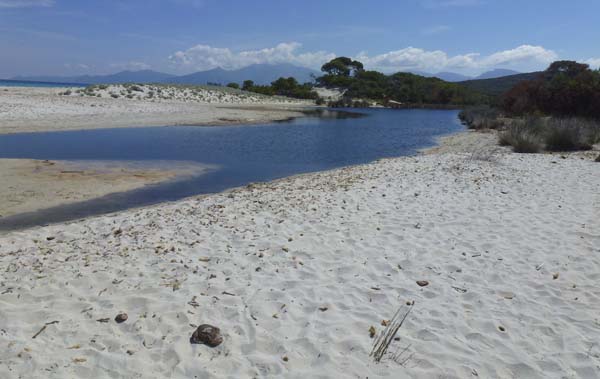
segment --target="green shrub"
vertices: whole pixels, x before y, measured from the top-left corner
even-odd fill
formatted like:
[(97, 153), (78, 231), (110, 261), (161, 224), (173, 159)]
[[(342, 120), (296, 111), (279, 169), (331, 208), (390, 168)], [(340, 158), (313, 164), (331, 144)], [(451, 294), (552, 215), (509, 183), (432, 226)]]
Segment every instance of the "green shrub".
[(104, 90), (108, 89), (108, 85), (101, 84), (103, 85), (99, 85), (99, 89)]
[(573, 118), (569, 119), (551, 119), (546, 122), (544, 141), (546, 145), (546, 149), (550, 151), (567, 151), (588, 150), (592, 148), (591, 138), (588, 136), (592, 131), (592, 124), (584, 120)]
[(499, 129), (503, 127), (504, 123), (499, 119), (501, 115), (497, 109), (486, 105), (466, 108), (459, 113), (459, 119), (470, 129), (480, 130), (481, 129)]

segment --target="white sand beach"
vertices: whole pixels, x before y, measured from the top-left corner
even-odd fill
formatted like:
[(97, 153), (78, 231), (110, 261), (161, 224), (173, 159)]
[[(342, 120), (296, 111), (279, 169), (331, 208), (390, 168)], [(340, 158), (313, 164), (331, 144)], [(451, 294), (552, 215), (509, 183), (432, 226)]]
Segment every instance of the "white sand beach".
[[(450, 378), (597, 378), (600, 371), (600, 165), (584, 155), (518, 155), (500, 149), (492, 154), (468, 153), (456, 148), (426, 155), (378, 161), (371, 164), (306, 175), (202, 197), (63, 224), (10, 233), (0, 237), (0, 367), (1, 378), (243, 378), (247, 377)], [(373, 341), (369, 329), (381, 332), (396, 310), (414, 302), (412, 310), (380, 364), (369, 357)], [(224, 340), (218, 348), (190, 344), (190, 337), (200, 323), (220, 327)], [(129, 318), (119, 325), (113, 318), (124, 311)], [(428, 281), (422, 288), (416, 281)]]
[[(0, 134), (45, 131), (77, 130), (86, 129), (184, 125), (216, 125), (240, 123), (260, 123), (286, 119), (303, 115), (298, 112), (315, 103), (284, 98), (262, 96), (245, 92), (214, 88), (157, 86), (142, 85), (137, 86), (142, 92), (133, 91), (131, 97), (123, 85), (114, 85), (102, 90), (98, 88), (94, 91), (86, 92), (80, 89), (25, 87), (0, 87)], [(157, 93), (157, 88), (162, 88), (162, 97), (158, 95), (149, 96), (150, 92)], [(111, 95), (120, 96), (114, 99)]]

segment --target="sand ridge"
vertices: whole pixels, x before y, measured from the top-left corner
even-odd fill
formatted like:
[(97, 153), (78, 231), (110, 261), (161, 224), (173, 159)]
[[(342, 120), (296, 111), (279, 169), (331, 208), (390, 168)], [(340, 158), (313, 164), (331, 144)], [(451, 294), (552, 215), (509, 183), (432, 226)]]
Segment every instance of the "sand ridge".
[[(200, 87), (165, 87), (165, 100), (157, 96), (148, 96), (153, 87), (140, 86), (145, 93), (134, 91), (135, 96), (130, 99), (124, 86), (108, 86), (106, 90), (96, 90), (106, 96), (98, 96), (85, 93), (77, 93), (77, 89), (21, 87), (0, 87), (0, 134), (46, 131), (79, 130), (86, 129), (186, 125), (216, 125), (246, 123), (262, 123), (302, 116), (301, 112), (314, 103), (290, 99), (255, 95), (240, 91), (234, 92), (223, 90), (217, 88), (207, 89)], [(115, 91), (124, 91), (124, 95), (114, 98), (109, 95)], [(70, 96), (64, 94), (68, 91), (72, 91)]]

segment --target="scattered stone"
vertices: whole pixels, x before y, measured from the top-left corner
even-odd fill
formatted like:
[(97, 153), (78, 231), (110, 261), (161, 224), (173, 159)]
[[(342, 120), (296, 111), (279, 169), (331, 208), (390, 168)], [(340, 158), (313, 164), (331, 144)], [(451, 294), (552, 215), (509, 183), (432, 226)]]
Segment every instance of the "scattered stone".
[(595, 162), (600, 162), (600, 154), (595, 160)]
[(369, 332), (370, 338), (374, 338), (376, 334), (376, 330), (374, 326), (372, 326), (369, 328)]
[(51, 241), (55, 239), (55, 237), (53, 236), (49, 236), (45, 239), (48, 241)]
[(506, 330), (503, 326), (499, 326), (498, 328), (501, 332), (505, 332)]
[(559, 273), (554, 273), (553, 275), (553, 279), (556, 280), (559, 278)]
[(115, 230), (113, 233), (114, 236), (118, 236), (122, 234), (122, 229), (118, 228), (120, 229)]
[(95, 321), (102, 323), (107, 323), (111, 320), (108, 318), (100, 318), (102, 319), (98, 319)]
[(282, 360), (285, 362), (288, 362), (289, 360), (290, 359), (286, 356), (283, 356)]
[(214, 326), (206, 324), (202, 324), (204, 325), (200, 325), (192, 335), (190, 339), (190, 343), (195, 344), (202, 344), (206, 345), (210, 347), (217, 347), (223, 342), (223, 338), (221, 334), (220, 329)]
[(425, 280), (420, 280), (416, 282), (420, 287), (424, 287), (429, 285), (429, 282)]
[(125, 313), (120, 313), (115, 317), (115, 321), (118, 323), (122, 323), (126, 321), (128, 319), (128, 315)]
[(327, 311), (328, 309), (328, 307), (320, 307), (319, 310), (323, 312)]

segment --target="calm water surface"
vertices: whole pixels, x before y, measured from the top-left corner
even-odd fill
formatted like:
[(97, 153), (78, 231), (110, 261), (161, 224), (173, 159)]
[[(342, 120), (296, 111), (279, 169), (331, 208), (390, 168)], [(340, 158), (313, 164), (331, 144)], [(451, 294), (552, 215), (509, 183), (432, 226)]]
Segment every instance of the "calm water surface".
[(361, 111), (366, 117), (314, 117), (300, 118), (289, 122), (259, 125), (212, 127), (162, 127), (19, 134), (0, 136), (0, 158), (24, 158), (58, 160), (103, 160), (194, 161), (214, 165), (219, 168), (199, 177), (150, 187), (76, 204), (0, 219), (0, 229), (13, 229), (62, 221), (201, 194), (216, 192), (254, 182), (271, 180), (296, 174), (316, 171), (369, 162), (377, 159), (415, 154), (417, 149), (434, 145), (436, 137), (462, 130), (456, 111), (440, 110), (397, 110), (378, 109)]
[(0, 86), (13, 87), (48, 87), (53, 88), (76, 87), (84, 87), (87, 86), (82, 84), (68, 83), (46, 82), (30, 81), (6, 80), (0, 79)]

